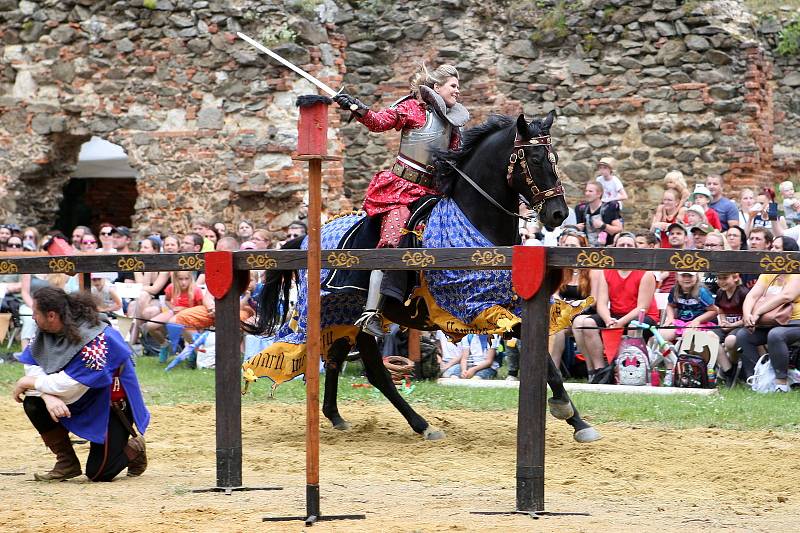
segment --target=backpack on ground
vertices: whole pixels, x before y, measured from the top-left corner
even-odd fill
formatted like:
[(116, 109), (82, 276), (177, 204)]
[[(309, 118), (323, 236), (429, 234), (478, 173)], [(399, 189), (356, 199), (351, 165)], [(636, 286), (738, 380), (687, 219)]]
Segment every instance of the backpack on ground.
[[(650, 381), (650, 362), (642, 334), (642, 329), (634, 328), (621, 339), (615, 363), (615, 379), (617, 384), (624, 385), (640, 386), (647, 385)], [(645, 311), (639, 309), (638, 322), (643, 324)]]
[(708, 388), (708, 367), (706, 362), (702, 357), (685, 353), (678, 354), (676, 363), (673, 370), (673, 386), (683, 388)]
[(621, 385), (643, 386), (648, 384), (650, 376), (650, 367), (648, 355), (638, 345), (627, 345), (622, 347), (616, 359), (616, 382)]

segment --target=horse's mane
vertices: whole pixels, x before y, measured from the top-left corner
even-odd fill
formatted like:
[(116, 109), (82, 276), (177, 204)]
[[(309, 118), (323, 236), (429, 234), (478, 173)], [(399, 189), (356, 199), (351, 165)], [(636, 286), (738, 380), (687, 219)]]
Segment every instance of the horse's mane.
[(433, 154), (436, 167), (435, 184), (438, 191), (445, 196), (450, 196), (454, 185), (460, 177), (453, 167), (447, 162), (451, 162), (457, 166), (461, 166), (464, 161), (470, 157), (477, 147), (489, 136), (497, 131), (513, 126), (515, 118), (503, 115), (491, 115), (484, 123), (471, 128), (464, 133), (462, 145), (459, 150), (437, 151)]

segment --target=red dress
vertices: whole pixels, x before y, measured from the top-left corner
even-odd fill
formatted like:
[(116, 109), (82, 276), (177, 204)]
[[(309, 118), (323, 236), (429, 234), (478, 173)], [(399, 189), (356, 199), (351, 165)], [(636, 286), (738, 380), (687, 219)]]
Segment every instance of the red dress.
[[(375, 174), (368, 187), (363, 207), (367, 214), (371, 217), (388, 212), (400, 206), (406, 206), (423, 196), (438, 193), (434, 189), (413, 183), (398, 176), (389, 170), (384, 170)], [(358, 120), (373, 132), (383, 132), (392, 129), (399, 131), (407, 128), (414, 129), (424, 126), (426, 122), (426, 104), (412, 98), (402, 102), (395, 107), (391, 107), (377, 112), (369, 111)], [(458, 148), (460, 140), (458, 128), (453, 128), (451, 135), (449, 147), (453, 149)]]

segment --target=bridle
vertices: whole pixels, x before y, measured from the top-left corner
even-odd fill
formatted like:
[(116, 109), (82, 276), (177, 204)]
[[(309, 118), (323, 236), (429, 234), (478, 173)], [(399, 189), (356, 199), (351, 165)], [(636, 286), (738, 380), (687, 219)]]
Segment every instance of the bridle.
[[(510, 156), (507, 177), (508, 186), (512, 189), (513, 171), (518, 161), (525, 174), (525, 179), (533, 194), (531, 205), (538, 217), (544, 202), (548, 199), (559, 196), (564, 196), (564, 189), (558, 174), (555, 156), (552, 150), (551, 139), (550, 135), (531, 138), (528, 142), (520, 139), (517, 133), (514, 143), (514, 150)], [(556, 183), (553, 188), (542, 191), (536, 186), (526, 161), (524, 147), (544, 146), (548, 153), (548, 159), (552, 165), (557, 177)], [(473, 180), (450, 160), (444, 160), (478, 192), (493, 205), (507, 215), (530, 222), (534, 217), (520, 215), (509, 210), (501, 205)]]
[[(544, 202), (548, 199), (559, 196), (564, 196), (564, 189), (559, 176), (555, 155), (552, 150), (551, 138), (549, 135), (534, 137), (527, 141), (521, 140), (517, 132), (514, 143), (514, 150), (510, 156), (507, 175), (507, 184), (512, 188), (514, 168), (519, 161), (526, 183), (531, 189), (533, 197), (530, 203), (532, 208), (538, 215), (542, 207)], [(527, 163), (525, 156), (525, 147), (544, 146), (547, 151), (548, 159), (552, 165), (557, 177), (554, 187), (542, 191), (536, 185)]]

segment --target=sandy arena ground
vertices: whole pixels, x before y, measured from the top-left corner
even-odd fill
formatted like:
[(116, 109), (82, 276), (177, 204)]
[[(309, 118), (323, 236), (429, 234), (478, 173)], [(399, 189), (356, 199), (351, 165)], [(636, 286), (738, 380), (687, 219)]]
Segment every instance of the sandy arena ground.
[[(535, 521), (525, 516), (472, 516), (471, 510), (508, 510), (514, 506), (515, 412), (434, 411), (421, 406), (422, 415), (448, 432), (447, 440), (431, 443), (420, 440), (389, 405), (344, 404), (341, 411), (355, 426), (349, 433), (337, 432), (324, 423), (321, 435), (322, 513), (365, 513), (368, 520), (318, 523), (314, 531), (378, 532), (391, 531), (719, 531), (796, 531), (800, 512), (800, 479), (795, 473), (800, 462), (800, 435), (769, 432), (739, 432), (709, 429), (679, 431), (615, 425), (600, 426), (605, 438), (588, 446), (573, 442), (569, 426), (549, 418), (547, 440), (547, 511), (590, 512), (591, 516), (547, 517)], [(302, 523), (261, 523), (264, 515), (299, 515), (305, 511), (304, 407), (275, 404), (244, 408), (244, 482), (249, 486), (281, 485), (284, 491), (193, 494), (189, 490), (215, 484), (214, 406), (205, 404), (153, 408), (153, 424), (147, 434), (150, 468), (141, 478), (120, 478), (112, 484), (92, 484), (82, 477), (60, 483), (32, 482), (32, 472), (51, 468), (53, 461), (19, 407), (7, 398), (0, 400), (0, 472), (21, 471), (25, 476), (0, 476), (0, 530), (20, 532), (86, 532), (90, 531), (205, 532), (302, 531)], [(83, 461), (89, 446), (77, 446)]]

